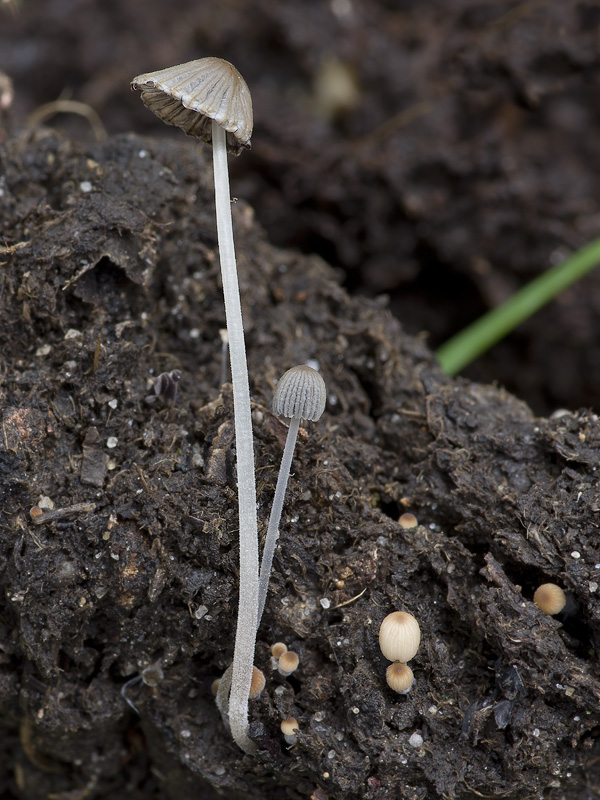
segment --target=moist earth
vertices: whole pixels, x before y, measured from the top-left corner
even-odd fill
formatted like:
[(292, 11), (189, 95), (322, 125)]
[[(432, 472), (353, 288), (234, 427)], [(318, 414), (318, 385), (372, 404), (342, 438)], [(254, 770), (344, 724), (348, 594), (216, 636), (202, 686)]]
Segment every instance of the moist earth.
[[(83, 140), (103, 125), (110, 134), (136, 131), (177, 138), (182, 134), (161, 124), (129, 90), (129, 80), (138, 74), (209, 55), (223, 57), (235, 64), (250, 85), (255, 111), (253, 150), (235, 163), (235, 192), (250, 202), (273, 244), (317, 254), (344, 271), (343, 284), (353, 294), (390, 295), (390, 308), (410, 334), (426, 331), (434, 348), (523, 285), (600, 235), (600, 136), (600, 6), (592, 0), (347, 0), (169, 0), (124, 0), (96, 3), (79, 0), (6, 0), (0, 3), (0, 68), (14, 80), (16, 119), (32, 114), (31, 123), (54, 111), (48, 101), (74, 100), (85, 105), (78, 113), (53, 113), (52, 124)], [(467, 376), (483, 382), (499, 381), (542, 416), (561, 408), (597, 407), (600, 390), (600, 274), (597, 270), (531, 319), (467, 370)], [(100, 119), (80, 115), (86, 108)]]
[[(99, 144), (84, 144), (39, 126), (6, 137), (1, 149), (0, 339), (3, 357), (0, 396), (0, 581), (4, 598), (0, 615), (0, 791), (6, 798), (261, 798), (469, 800), (479, 797), (593, 800), (600, 784), (599, 579), (600, 574), (598, 466), (600, 423), (591, 411), (565, 412), (543, 419), (502, 388), (444, 377), (422, 337), (409, 337), (382, 301), (349, 296), (336, 272), (320, 258), (272, 246), (243, 200), (233, 206), (253, 405), (259, 520), (264, 535), (286, 428), (269, 410), (275, 382), (292, 365), (316, 360), (329, 390), (326, 413), (299, 437), (255, 662), (268, 677), (263, 695), (251, 704), (251, 733), (261, 747), (257, 757), (244, 756), (232, 743), (210, 690), (232, 659), (237, 599), (238, 528), (231, 388), (222, 378), (224, 316), (215, 237), (210, 152), (190, 142), (118, 134)], [(411, 663), (416, 682), (405, 697), (388, 690), (377, 634), (381, 619), (396, 608), (413, 613), (421, 625), (421, 648)], [(569, 601), (560, 617), (547, 617), (531, 602), (535, 588), (546, 581), (562, 585)], [(271, 669), (270, 645), (281, 640), (300, 655), (300, 668), (287, 679)], [(153, 390), (156, 376), (177, 369), (182, 373), (175, 404), (165, 405)], [(295, 745), (284, 742), (279, 721), (296, 716), (300, 727)], [(405, 511), (416, 515), (417, 526), (406, 529), (397, 522)]]

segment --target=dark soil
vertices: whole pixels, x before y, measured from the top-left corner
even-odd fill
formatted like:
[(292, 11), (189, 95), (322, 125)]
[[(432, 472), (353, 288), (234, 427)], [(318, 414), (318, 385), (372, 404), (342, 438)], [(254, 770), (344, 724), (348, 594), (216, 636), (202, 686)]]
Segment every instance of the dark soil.
[[(150, 3), (76, 4), (64, 15), (65, 0), (29, 1), (13, 21), (0, 5), (0, 65), (18, 79), (15, 100), (0, 132), (0, 586), (0, 796), (13, 800), (109, 798), (312, 798), (318, 800), (529, 798), (592, 800), (600, 792), (600, 602), (599, 484), (600, 422), (590, 410), (541, 418), (505, 390), (443, 376), (423, 338), (406, 335), (390, 309), (402, 312), (412, 330), (444, 331), (547, 265), (553, 251), (580, 245), (597, 233), (594, 129), (598, 16), (593, 3), (503, 3), (359, 4), (244, 4), (171, 3), (153, 16)], [(211, 695), (211, 684), (231, 662), (237, 604), (237, 508), (231, 391), (221, 380), (221, 330), (224, 325), (208, 150), (176, 133), (161, 138), (122, 134), (94, 143), (78, 118), (60, 121), (75, 136), (21, 124), (23, 113), (70, 86), (99, 110), (110, 131), (151, 128), (152, 116), (126, 88), (130, 76), (206, 52), (231, 58), (251, 81), (257, 117), (254, 151), (236, 160), (234, 219), (252, 390), (260, 524), (265, 529), (286, 427), (269, 412), (275, 382), (290, 365), (316, 359), (328, 386), (327, 414), (299, 438), (256, 660), (268, 677), (264, 694), (251, 705), (252, 733), (262, 748), (256, 760), (243, 755), (230, 740)], [(525, 366), (541, 406), (597, 401), (597, 277), (592, 275), (523, 331), (540, 371), (535, 373), (515, 338), (494, 355), (519, 379)], [(355, 106), (332, 117), (298, 111), (306, 99), (285, 87), (313, 88), (329, 32), (328, 48), (353, 67), (361, 88), (377, 84), (369, 123)], [(423, 633), (411, 693), (401, 697), (388, 690), (376, 635), (382, 618), (396, 608), (416, 615)], [(538, 584), (554, 581), (567, 591), (568, 606), (558, 618), (544, 616), (531, 601)], [(300, 668), (288, 679), (271, 670), (269, 646), (281, 640), (300, 655)], [(371, 138), (368, 130), (423, 99), (434, 104), (419, 118)], [(153, 397), (154, 378), (175, 368), (183, 372), (173, 409)], [(298, 742), (289, 748), (278, 727), (286, 715), (300, 720)], [(342, 271), (290, 247), (278, 249), (268, 240), (327, 252)], [(351, 296), (341, 284), (370, 293), (391, 290), (391, 300)], [(404, 511), (415, 513), (420, 525), (406, 531), (397, 522)], [(252, 198), (270, 233), (266, 237), (245, 198)], [(544, 124), (566, 102), (563, 124)], [(543, 376), (554, 362), (557, 391)], [(384, 58), (395, 66), (383, 81)], [(252, 45), (240, 41), (241, 20)]]
[[(524, 404), (498, 389), (445, 379), (420, 340), (408, 337), (381, 303), (349, 298), (324, 262), (269, 246), (244, 202), (234, 206), (253, 396), (260, 519), (266, 521), (281, 451), (282, 425), (268, 411), (274, 383), (290, 364), (317, 359), (330, 391), (327, 414), (299, 443), (256, 661), (268, 676), (266, 692), (252, 705), (253, 732), (263, 748), (258, 759), (245, 758), (228, 738), (209, 689), (231, 660), (237, 597), (237, 525), (231, 393), (219, 387), (223, 311), (215, 249), (211, 181), (206, 152), (195, 145), (122, 136), (84, 148), (46, 130), (6, 141), (1, 158), (4, 193), (1, 228), (11, 236), (3, 250), (1, 338), (4, 357), (2, 395), (2, 657), (0, 687), (3, 733), (2, 790), (8, 798), (138, 797), (254, 797), (405, 798), (536, 797), (593, 797), (600, 780), (598, 649), (600, 554), (598, 542), (600, 423), (592, 413), (568, 413), (554, 420), (536, 419)], [(376, 638), (380, 620), (395, 608), (408, 609), (420, 620), (424, 640), (413, 664), (417, 682), (407, 697), (388, 691)], [(559, 620), (545, 617), (530, 601), (537, 584), (556, 580), (570, 595), (570, 613)], [(153, 376), (176, 367), (184, 373), (173, 410), (151, 402)], [(289, 680), (271, 672), (268, 647), (280, 639), (300, 654), (301, 667)], [(302, 725), (297, 745), (287, 748), (278, 729), (281, 718), (292, 715)], [(158, 660), (165, 676), (153, 688), (131, 680)], [(396, 520), (405, 509), (416, 513), (421, 526), (404, 531)], [(33, 506), (54, 506), (32, 518)]]

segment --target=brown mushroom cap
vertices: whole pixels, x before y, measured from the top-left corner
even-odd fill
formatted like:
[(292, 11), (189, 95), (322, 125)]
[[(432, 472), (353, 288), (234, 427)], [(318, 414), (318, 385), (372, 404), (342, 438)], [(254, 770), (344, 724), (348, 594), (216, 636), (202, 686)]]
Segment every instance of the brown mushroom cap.
[(249, 149), (253, 125), (253, 117), (251, 97), (247, 84), (234, 66), (225, 60), (213, 57), (207, 57), (135, 77), (131, 83), (132, 89), (140, 89), (142, 102), (164, 122), (181, 128), (185, 133), (208, 143), (212, 142), (212, 120), (225, 129), (228, 152), (239, 155), (243, 148)]
[(299, 657), (295, 652), (287, 650), (289, 651), (284, 652), (279, 659), (279, 664), (278, 668), (280, 673), (285, 676), (287, 676), (294, 672), (299, 667)]
[(566, 597), (562, 588), (555, 584), (547, 583), (538, 587), (535, 592), (533, 598), (534, 602), (540, 609), (544, 613), (548, 615), (554, 615), (560, 613), (564, 608), (566, 604)]
[(282, 642), (277, 642), (271, 646), (271, 652), (272, 656), (276, 659), (280, 659), (281, 657), (288, 649), (286, 644)]
[(297, 719), (292, 717), (282, 719), (280, 726), (282, 733), (287, 736), (292, 736), (299, 731), (299, 725)]
[(394, 662), (387, 667), (386, 674), (386, 680), (389, 687), (394, 691), (401, 694), (406, 694), (410, 689), (414, 680), (413, 672), (407, 665), (400, 662)]
[(403, 513), (399, 518), (398, 522), (401, 528), (407, 530), (417, 527), (418, 521), (415, 515), (411, 513)]
[(262, 671), (255, 666), (253, 668), (251, 683), (249, 694), (249, 699), (257, 699), (261, 694), (265, 686), (265, 677)]

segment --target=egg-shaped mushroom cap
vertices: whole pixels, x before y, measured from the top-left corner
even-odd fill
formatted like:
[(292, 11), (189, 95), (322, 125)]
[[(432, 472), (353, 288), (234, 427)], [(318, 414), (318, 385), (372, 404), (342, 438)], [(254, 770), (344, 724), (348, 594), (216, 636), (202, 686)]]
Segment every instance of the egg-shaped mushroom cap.
[(287, 418), (295, 418), (316, 421), (320, 418), (325, 408), (327, 396), (325, 382), (318, 371), (309, 366), (301, 365), (292, 368), (285, 372), (278, 382), (274, 393), (272, 406), (274, 414), (283, 416)]
[(253, 125), (253, 117), (251, 96), (247, 84), (234, 66), (225, 60), (214, 57), (207, 57), (135, 77), (131, 83), (132, 89), (141, 89), (141, 98), (145, 105), (166, 123), (179, 127), (187, 134), (207, 142), (212, 143), (212, 120), (216, 122), (227, 131), (226, 139), (228, 151), (238, 156), (243, 148), (249, 149)]
[(386, 616), (381, 624), (379, 634), (379, 642), (381, 651), (385, 658), (391, 661), (408, 662), (414, 657), (418, 650), (420, 642), (420, 627), (414, 616), (406, 612), (395, 611)]
[(414, 681), (414, 676), (412, 670), (407, 665), (400, 662), (394, 662), (387, 667), (386, 674), (386, 681), (389, 687), (394, 691), (400, 694), (407, 694), (410, 690)]
[(566, 596), (562, 588), (555, 584), (551, 583), (546, 583), (538, 587), (535, 592), (533, 598), (534, 602), (540, 609), (544, 613), (548, 615), (555, 615), (560, 613), (564, 608), (566, 604)]

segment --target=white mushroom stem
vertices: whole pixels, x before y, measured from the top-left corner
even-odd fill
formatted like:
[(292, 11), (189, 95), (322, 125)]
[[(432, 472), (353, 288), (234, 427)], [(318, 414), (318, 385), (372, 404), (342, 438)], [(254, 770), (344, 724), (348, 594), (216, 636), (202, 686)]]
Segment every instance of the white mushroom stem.
[(293, 417), (290, 422), (274, 495), (262, 556), (259, 582), (257, 628), (260, 623), (264, 609), (274, 554), (279, 535), (279, 528), (285, 495), (290, 474), (292, 461), (301, 418)]
[(229, 701), (229, 721), (232, 735), (239, 747), (247, 753), (256, 753), (257, 746), (248, 736), (248, 701), (253, 668), (257, 625), (258, 591), (258, 537), (253, 442), (249, 385), (240, 298), (236, 267), (231, 211), (225, 130), (213, 121), (212, 132), (216, 217), (233, 389), (238, 491), (240, 564), (238, 617), (232, 669), (232, 680)]

